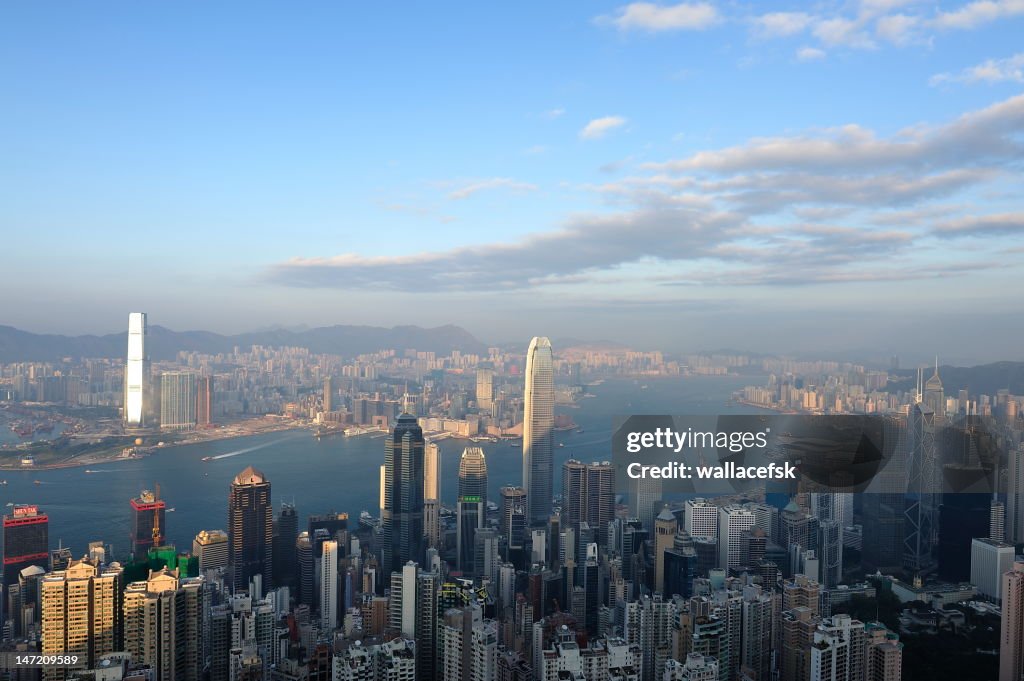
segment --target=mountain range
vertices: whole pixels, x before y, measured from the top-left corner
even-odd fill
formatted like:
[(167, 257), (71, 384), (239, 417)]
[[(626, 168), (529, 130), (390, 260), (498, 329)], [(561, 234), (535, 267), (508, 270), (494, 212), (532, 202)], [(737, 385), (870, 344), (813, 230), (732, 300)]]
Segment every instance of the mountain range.
[[(428, 328), (413, 326), (380, 327), (339, 325), (305, 330), (274, 329), (231, 335), (223, 335), (205, 331), (175, 331), (151, 324), (148, 328), (147, 341), (148, 353), (153, 360), (173, 359), (180, 350), (214, 354), (230, 352), (237, 346), (245, 350), (254, 345), (303, 347), (314, 353), (334, 354), (348, 357), (385, 349), (432, 351), (444, 355), (456, 350), (466, 353), (485, 354), (487, 346), (461, 327), (450, 325)], [(116, 358), (125, 356), (127, 346), (127, 332), (99, 336), (95, 335), (69, 336), (26, 332), (9, 326), (0, 326), (0, 362), (37, 361), (56, 361), (64, 357), (81, 358)]]

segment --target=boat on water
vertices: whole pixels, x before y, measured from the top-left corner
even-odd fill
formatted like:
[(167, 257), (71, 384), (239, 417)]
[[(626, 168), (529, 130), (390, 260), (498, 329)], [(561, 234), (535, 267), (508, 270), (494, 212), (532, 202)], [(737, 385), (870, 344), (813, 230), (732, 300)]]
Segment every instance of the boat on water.
[(206, 462), (211, 460), (214, 458), (211, 456), (206, 456), (202, 458), (201, 461)]
[(575, 432), (578, 434), (581, 434), (585, 432), (583, 428), (577, 428)]
[(166, 512), (174, 512), (176, 508), (172, 507), (167, 509), (166, 508)]
[(86, 469), (83, 473), (90, 474), (97, 472), (89, 469)]
[(0, 480), (0, 486), (5, 486), (8, 484), (6, 479), (2, 480)]
[(35, 485), (40, 485), (42, 484), (41, 481), (37, 480), (35, 480), (33, 481)]

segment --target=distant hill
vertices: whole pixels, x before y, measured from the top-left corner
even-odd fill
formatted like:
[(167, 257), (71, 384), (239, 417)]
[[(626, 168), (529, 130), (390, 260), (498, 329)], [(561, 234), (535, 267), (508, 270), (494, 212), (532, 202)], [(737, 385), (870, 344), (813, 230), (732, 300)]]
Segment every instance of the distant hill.
[[(939, 366), (939, 372), (945, 394), (954, 396), (960, 389), (967, 389), (971, 395), (985, 394), (994, 395), (998, 390), (1008, 389), (1011, 394), (1020, 395), (1024, 394), (1024, 362), (1001, 361), (989, 364), (971, 367)], [(916, 369), (904, 370), (891, 372), (900, 379), (890, 386), (904, 390), (912, 388), (916, 380)], [(934, 369), (930, 367), (924, 369), (925, 380), (931, 376)]]
[[(486, 346), (463, 328), (452, 325), (429, 328), (414, 326), (381, 327), (340, 325), (299, 331), (276, 329), (232, 335), (224, 335), (203, 331), (175, 331), (156, 325), (149, 327), (147, 341), (150, 357), (155, 360), (171, 359), (181, 350), (209, 353), (229, 352), (236, 346), (246, 349), (253, 345), (304, 347), (315, 353), (325, 353), (349, 356), (385, 349), (403, 350), (409, 348), (446, 354), (454, 350), (470, 353), (486, 353)], [(66, 336), (51, 334), (36, 334), (0, 325), (0, 362), (33, 361), (51, 361), (66, 357), (121, 357), (126, 353), (127, 332), (105, 335)]]

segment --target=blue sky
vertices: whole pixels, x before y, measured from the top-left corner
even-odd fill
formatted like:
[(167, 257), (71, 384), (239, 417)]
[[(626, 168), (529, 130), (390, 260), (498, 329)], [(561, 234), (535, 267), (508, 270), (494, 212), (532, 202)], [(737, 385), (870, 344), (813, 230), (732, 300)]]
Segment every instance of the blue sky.
[(777, 351), (919, 351), (963, 358), (1020, 357), (1020, 342), (1011, 340), (1024, 260), (1024, 209), (1020, 193), (1024, 102), (1024, 0), (932, 3), (864, 0), (807, 4), (744, 3), (478, 3), (381, 7), (354, 3), (87, 4), (5, 3), (0, 12), (0, 224), (7, 295), (0, 297), (0, 322), (36, 331), (78, 333), (120, 330), (128, 310), (147, 310), (153, 324), (231, 332), (275, 324), (460, 324), (487, 341), (543, 335), (610, 339), (675, 349), (719, 347)]

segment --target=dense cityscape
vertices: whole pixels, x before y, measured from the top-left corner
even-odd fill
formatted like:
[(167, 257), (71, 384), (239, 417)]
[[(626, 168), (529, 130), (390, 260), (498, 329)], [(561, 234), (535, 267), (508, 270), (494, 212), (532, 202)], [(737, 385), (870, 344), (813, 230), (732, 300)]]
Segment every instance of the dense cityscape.
[[(938, 362), (904, 381), (896, 357), (887, 371), (837, 362), (709, 354), (672, 357), (620, 348), (572, 348), (560, 353), (546, 337), (535, 337), (524, 352), (495, 346), (483, 354), (388, 349), (348, 359), (297, 348), (254, 347), (220, 355), (180, 351), (172, 362), (150, 360), (144, 312), (129, 317), (126, 358), (11, 363), (0, 368), (0, 399), (13, 439), (3, 447), (4, 466), (26, 470), (173, 455), (177, 445), (270, 430), (304, 428), (320, 439), (377, 437), (384, 454), (376, 513), (303, 510), (308, 522), (300, 526), (301, 497), (285, 503), (273, 498), (273, 481), (251, 464), (225, 483), (227, 523), (196, 527), (191, 548), (165, 541), (171, 511), (158, 486), (114, 503), (131, 506), (130, 544), (117, 537), (91, 537), (86, 556), (52, 544), (46, 507), (10, 502), (3, 520), (3, 646), (9, 679), (361, 680), (444, 679), (471, 681), (890, 681), (909, 678), (995, 678), (1016, 681), (1024, 656), (1024, 562), (1017, 552), (1024, 540), (1024, 422), (1021, 397), (1004, 388), (992, 394), (945, 394)], [(767, 376), (767, 380), (738, 390), (723, 408), (751, 406), (788, 413), (877, 415), (884, 419), (906, 465), (885, 470), (885, 493), (823, 492), (770, 484), (756, 492), (711, 498), (664, 495), (657, 481), (639, 480), (628, 490), (617, 489), (607, 442), (586, 459), (555, 464), (555, 433), (580, 429), (570, 415), (585, 407), (589, 388), (618, 375), (644, 381), (736, 373)], [(487, 456), (480, 444), (497, 442), (521, 452), (522, 482), (489, 493)], [(989, 473), (986, 491), (941, 493), (931, 485), (952, 472)], [(441, 469), (440, 441), (465, 440), (457, 471)], [(15, 665), (10, 655), (76, 656), (74, 665)], [(443, 502), (442, 485), (458, 487), (455, 504)]]

